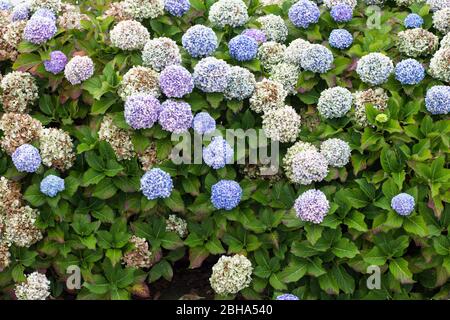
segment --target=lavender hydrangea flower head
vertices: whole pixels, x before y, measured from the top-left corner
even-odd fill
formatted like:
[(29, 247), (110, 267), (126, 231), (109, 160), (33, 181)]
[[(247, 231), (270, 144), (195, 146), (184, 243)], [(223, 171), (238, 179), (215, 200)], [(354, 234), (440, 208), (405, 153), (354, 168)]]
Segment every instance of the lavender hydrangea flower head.
[(40, 17), (51, 19), (52, 21), (56, 22), (56, 17), (55, 13), (51, 10), (44, 8), (40, 8), (34, 12), (30, 19), (32, 19)]
[(74, 56), (67, 64), (64, 71), (65, 77), (72, 85), (80, 84), (82, 82), (90, 78), (94, 73), (94, 64), (91, 58), (87, 56)]
[(277, 295), (276, 300), (301, 300), (298, 297), (292, 294), (283, 294), (278, 296)]
[(214, 118), (212, 118), (208, 112), (201, 112), (196, 114), (193, 120), (193, 124), (192, 126), (195, 132), (199, 134), (209, 134), (213, 133), (216, 129), (216, 122)]
[(44, 194), (50, 197), (54, 197), (60, 192), (64, 191), (65, 189), (65, 184), (64, 179), (54, 175), (48, 175), (41, 181), (40, 186), (40, 191)]
[(353, 12), (353, 8), (347, 4), (343, 3), (341, 3), (332, 7), (330, 12), (331, 16), (335, 22), (341, 23), (342, 22), (348, 22), (352, 20)]
[(65, 54), (61, 51), (52, 51), (50, 54), (50, 59), (44, 61), (44, 66), (46, 71), (55, 74), (57, 74), (63, 71), (68, 61), (68, 59)]
[(225, 61), (212, 57), (208, 57), (199, 61), (194, 68), (193, 78), (195, 86), (202, 91), (208, 93), (219, 92), (223, 92), (226, 88), (228, 84), (228, 77), (231, 70), (229, 65)]
[(426, 109), (431, 113), (435, 115), (446, 114), (450, 113), (450, 86), (436, 85), (427, 90), (425, 101)]
[(344, 29), (334, 29), (330, 34), (329, 38), (329, 42), (330, 46), (331, 46), (338, 49), (346, 49), (350, 47), (352, 45), (353, 41), (353, 37), (351, 33)]
[(224, 138), (220, 136), (212, 137), (212, 140), (208, 146), (203, 149), (203, 159), (206, 164), (214, 169), (219, 169), (225, 167), (225, 165), (231, 163), (233, 160), (234, 155), (234, 151), (228, 142)]
[(125, 104), (124, 113), (125, 120), (132, 128), (137, 129), (144, 129), (151, 128), (158, 119), (159, 114), (161, 109), (161, 106), (157, 98), (152, 95), (146, 94), (135, 94), (128, 97)]
[(193, 116), (191, 106), (187, 103), (183, 101), (167, 100), (162, 103), (158, 121), (162, 128), (164, 130), (178, 134), (188, 131), (192, 124)]
[(28, 20), (30, 16), (30, 8), (29, 4), (25, 3), (21, 3), (14, 7), (11, 14), (11, 20), (12, 22), (24, 20)]
[(228, 83), (226, 88), (224, 94), (225, 99), (229, 100), (233, 99), (242, 100), (249, 98), (252, 94), (255, 88), (256, 83), (255, 76), (248, 69), (237, 66), (230, 67), (230, 72), (228, 76)]
[(297, 214), (297, 217), (304, 221), (311, 222), (315, 224), (320, 224), (328, 212), (330, 208), (329, 202), (326, 197), (326, 196), (322, 191), (314, 189), (310, 189), (299, 196), (296, 200), (294, 204), (294, 208)]
[(419, 28), (423, 25), (424, 21), (422, 17), (420, 15), (412, 13), (413, 14), (409, 14), (404, 20), (404, 26), (407, 28)]
[(211, 189), (211, 201), (213, 205), (216, 209), (232, 210), (233, 208), (237, 207), (242, 197), (242, 189), (238, 183), (234, 181), (230, 180), (221, 180), (213, 185)]
[(320, 15), (320, 11), (316, 3), (308, 0), (300, 0), (290, 7), (288, 14), (289, 20), (297, 27), (306, 29), (312, 24), (314, 24), (318, 22)]
[(172, 179), (170, 175), (164, 171), (158, 168), (153, 168), (145, 173), (140, 181), (142, 193), (146, 196), (148, 200), (153, 200), (159, 198), (165, 198), (169, 197), (173, 189), (173, 183)]
[(172, 15), (178, 17), (180, 17), (189, 11), (190, 7), (190, 3), (189, 0), (165, 0), (164, 3), (164, 9)]
[(239, 61), (249, 61), (255, 58), (258, 50), (258, 43), (253, 38), (243, 35), (238, 35), (231, 39), (228, 44), (230, 56), (235, 59)]
[(197, 58), (205, 57), (210, 55), (217, 49), (218, 45), (218, 41), (217, 37), (215, 33), (211, 28), (201, 25), (194, 25), (187, 30), (182, 37), (182, 46), (192, 57)]
[(397, 213), (402, 216), (407, 216), (411, 214), (414, 211), (415, 203), (414, 197), (406, 193), (400, 193), (392, 198), (391, 203), (391, 208)]
[(312, 44), (303, 50), (302, 50), (300, 58), (301, 66), (304, 70), (311, 71), (317, 73), (325, 73), (330, 70), (334, 59), (332, 52), (327, 48), (321, 45), (317, 44)]
[(16, 168), (20, 172), (25, 172), (32, 173), (37, 171), (41, 164), (41, 157), (37, 148), (29, 144), (23, 144), (15, 150), (12, 156), (12, 160)]
[(180, 98), (191, 93), (194, 87), (193, 79), (191, 74), (188, 70), (181, 66), (177, 65), (172, 65), (165, 68), (161, 73), (159, 79), (159, 84), (160, 88), (165, 95), (170, 98)]
[(406, 85), (414, 85), (420, 83), (424, 79), (425, 75), (425, 69), (421, 63), (414, 59), (406, 59), (398, 63), (395, 68), (395, 77), (401, 84)]
[(29, 20), (26, 25), (23, 34), (25, 40), (34, 44), (42, 44), (46, 42), (52, 38), (56, 33), (57, 31), (56, 22), (48, 18), (42, 17), (36, 17)]
[(322, 154), (315, 150), (306, 150), (299, 153), (293, 157), (291, 169), (292, 169), (292, 182), (304, 185), (308, 185), (314, 182), (319, 182), (323, 180), (328, 174), (328, 163), (326, 159)]
[(245, 29), (241, 34), (252, 38), (259, 44), (261, 44), (267, 41), (267, 38), (264, 32), (264, 31), (257, 29)]
[(385, 55), (381, 53), (376, 52), (374, 53), (370, 53), (364, 56), (357, 62), (357, 66), (356, 71), (362, 81), (371, 85), (379, 85), (385, 83), (388, 79), (394, 68), (393, 64), (390, 58)]

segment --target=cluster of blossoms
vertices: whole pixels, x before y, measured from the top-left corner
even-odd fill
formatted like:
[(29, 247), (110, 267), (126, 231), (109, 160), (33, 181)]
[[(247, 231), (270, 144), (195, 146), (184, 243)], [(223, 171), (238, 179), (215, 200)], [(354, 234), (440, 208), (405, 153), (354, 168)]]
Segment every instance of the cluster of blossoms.
[(218, 41), (217, 37), (215, 33), (211, 28), (201, 25), (196, 25), (191, 27), (183, 34), (182, 39), (182, 46), (192, 57), (197, 58), (205, 57), (210, 55), (217, 49), (218, 45)]
[(431, 59), (428, 71), (430, 75), (439, 80), (446, 82), (450, 82), (450, 47), (443, 47), (437, 51)]
[(428, 90), (426, 94), (425, 101), (426, 108), (430, 113), (435, 114), (446, 114), (450, 113), (450, 86), (441, 86), (437, 85), (432, 87)]
[(249, 37), (254, 39), (258, 44), (258, 45), (263, 43), (267, 41), (267, 38), (264, 32), (264, 31), (257, 29), (251, 28), (253, 29), (248, 29), (244, 30), (241, 34)]
[(209, 12), (208, 18), (212, 25), (219, 28), (223, 28), (226, 26), (234, 27), (238, 27), (243, 25), (247, 22), (249, 18), (246, 5), (242, 0), (219, 0), (210, 7)]
[(294, 40), (289, 44), (289, 46), (284, 50), (284, 54), (283, 61), (284, 61), (290, 64), (296, 65), (300, 67), (301, 65), (301, 57), (302, 51), (309, 47), (311, 43), (305, 40), (299, 38)]
[(404, 20), (404, 26), (407, 28), (413, 29), (414, 28), (421, 28), (424, 22), (423, 18), (420, 15), (416, 14), (409, 14)]
[(211, 188), (211, 202), (216, 209), (231, 210), (238, 206), (241, 200), (243, 191), (239, 184), (237, 182), (230, 180), (221, 180), (215, 184)]
[(5, 217), (2, 217), (2, 224), (4, 225), (3, 238), (19, 247), (29, 247), (39, 241), (43, 238), (41, 231), (34, 225), (39, 215), (39, 211), (28, 206), (22, 206), (24, 207), (10, 208), (7, 212)]
[(72, 167), (75, 160), (74, 148), (72, 140), (68, 133), (67, 133), (61, 129), (51, 128), (46, 128), (42, 130), (39, 138), (40, 146), (39, 145), (40, 150), (42, 159), (42, 163), (47, 166), (56, 168), (62, 171), (70, 169)]
[(190, 7), (190, 3), (189, 0), (165, 0), (164, 3), (165, 5), (164, 9), (172, 15), (177, 17), (181, 17), (182, 16), (189, 11)]
[(261, 25), (261, 29), (265, 34), (268, 41), (273, 41), (282, 43), (286, 40), (288, 33), (288, 29), (284, 21), (279, 15), (270, 14), (258, 18), (257, 21)]
[(351, 93), (348, 89), (341, 87), (333, 87), (325, 90), (321, 92), (317, 106), (318, 111), (323, 117), (327, 119), (338, 118), (344, 116), (351, 109), (352, 103), (353, 98)]
[(124, 113), (125, 121), (134, 129), (142, 129), (151, 128), (158, 120), (159, 114), (161, 110), (161, 105), (158, 99), (151, 95), (147, 94), (133, 94), (127, 98), (124, 109)]
[(289, 148), (288, 149), (284, 158), (283, 157), (283, 162), (284, 172), (287, 178), (291, 181), (293, 181), (293, 176), (292, 167), (293, 161), (295, 156), (300, 153), (306, 151), (317, 151), (316, 147), (311, 144), (307, 142), (299, 141), (296, 142), (296, 143)]
[(277, 82), (268, 79), (264, 79), (256, 83), (254, 91), (249, 101), (251, 110), (258, 113), (264, 112), (265, 113), (272, 110), (280, 108), (284, 106), (284, 101), (287, 95), (287, 93), (281, 84)]
[(323, 0), (324, 4), (327, 8), (331, 8), (337, 5), (341, 4), (345, 4), (352, 8), (353, 10), (357, 5), (357, 0)]
[(151, 258), (152, 254), (149, 249), (149, 245), (145, 239), (133, 235), (129, 240), (130, 244), (132, 245), (132, 249), (124, 254), (122, 258), (123, 263), (129, 268), (147, 268), (151, 267)]
[(347, 4), (343, 3), (339, 3), (339, 4), (334, 5), (331, 7), (330, 14), (333, 20), (338, 23), (347, 22), (351, 20), (353, 16), (353, 8)]
[(12, 160), (14, 165), (19, 172), (23, 172), (32, 173), (36, 172), (39, 168), (42, 162), (42, 160), (38, 149), (30, 144), (23, 144), (14, 151), (12, 155)]
[(193, 116), (190, 105), (183, 101), (167, 100), (161, 104), (161, 111), (158, 119), (159, 123), (164, 130), (178, 134), (185, 132), (192, 126)]
[(293, 107), (286, 105), (283, 107), (279, 108), (266, 112), (263, 116), (262, 127), (264, 131), (266, 136), (276, 141), (279, 141), (283, 143), (288, 142), (294, 142), (300, 132), (301, 118), (298, 114)]
[(212, 118), (210, 114), (206, 112), (199, 112), (201, 113), (197, 113), (194, 117), (192, 126), (195, 132), (199, 134), (209, 134), (213, 133), (216, 129), (216, 121)]
[(382, 88), (377, 88), (373, 89), (371, 88), (364, 91), (358, 91), (353, 94), (353, 101), (355, 109), (354, 112), (354, 116), (355, 120), (359, 125), (364, 127), (368, 125), (365, 106), (370, 103), (374, 108), (382, 112), (387, 108), (388, 98), (386, 91)]
[(428, 55), (432, 54), (436, 49), (438, 45), (438, 37), (432, 33), (428, 31), (421, 28), (416, 28), (412, 29), (409, 29), (398, 33), (398, 43), (397, 47), (400, 52), (410, 57), (416, 57)]
[(176, 43), (172, 40), (168, 38), (164, 37), (160, 37), (147, 41), (142, 52), (142, 58), (144, 66), (150, 67), (157, 71), (161, 71), (166, 67), (172, 65), (177, 65), (181, 63), (181, 55), (178, 47)]
[(230, 164), (233, 160), (234, 154), (234, 150), (226, 140), (221, 136), (216, 136), (218, 137), (213, 137), (209, 145), (203, 148), (203, 159), (205, 163), (209, 166), (214, 169), (219, 169), (225, 167), (226, 164)]
[(430, 7), (430, 10), (433, 12), (440, 10), (447, 7), (450, 7), (450, 0), (426, 0), (426, 5), (427, 3)]
[(74, 56), (66, 65), (64, 71), (65, 78), (73, 85), (79, 84), (93, 76), (94, 72), (94, 64), (91, 58), (87, 56)]
[(179, 65), (172, 65), (166, 67), (161, 73), (159, 79), (159, 85), (161, 90), (166, 97), (173, 98), (181, 98), (186, 95), (190, 94), (193, 91), (194, 85), (193, 79), (191, 74), (188, 70), (183, 67)]
[(450, 7), (449, 7), (436, 11), (433, 15), (433, 27), (444, 34), (446, 34), (450, 32)]
[(412, 59), (406, 59), (398, 63), (395, 67), (395, 78), (402, 84), (410, 85), (414, 85), (420, 83), (424, 79), (425, 75), (425, 69), (419, 61)]
[(150, 38), (150, 35), (146, 27), (143, 26), (140, 22), (132, 20), (126, 20), (118, 23), (110, 32), (110, 38), (113, 46), (123, 50), (139, 50), (143, 48), (146, 43)]
[(331, 138), (321, 143), (320, 148), (320, 152), (326, 160), (329, 166), (336, 167), (342, 167), (346, 165), (350, 160), (351, 153), (351, 149), (347, 142), (340, 139), (335, 138)]
[(46, 300), (50, 294), (50, 282), (47, 278), (45, 274), (35, 272), (31, 273), (26, 276), (26, 281), (22, 283), (16, 285), (14, 292), (18, 300)]
[(315, 150), (306, 150), (295, 155), (292, 160), (291, 171), (292, 169), (292, 182), (304, 185), (308, 185), (314, 182), (320, 182), (327, 176), (328, 172), (328, 162), (324, 155)]
[(378, 85), (382, 84), (386, 82), (393, 71), (394, 68), (393, 63), (390, 58), (385, 55), (381, 53), (370, 53), (364, 56), (358, 60), (356, 71), (362, 81), (371, 85)]
[(50, 54), (50, 59), (44, 61), (44, 66), (46, 71), (51, 72), (49, 73), (57, 74), (63, 71), (68, 61), (67, 57), (63, 52), (59, 51), (52, 51)]
[(285, 50), (286, 50), (286, 45), (273, 41), (269, 41), (264, 43), (259, 47), (258, 51), (257, 56), (262, 66), (267, 69), (270, 70), (279, 63), (283, 62)]
[(174, 232), (178, 234), (181, 238), (185, 238), (188, 234), (187, 223), (185, 220), (173, 214), (171, 214), (166, 220), (166, 231), (170, 232)]
[(0, 128), (3, 132), (3, 136), (0, 140), (0, 144), (3, 150), (5, 150), (8, 154), (12, 154), (19, 146), (38, 140), (40, 133), (43, 128), (41, 122), (32, 118), (29, 114), (13, 113), (5, 113), (0, 120)]
[(153, 168), (145, 173), (140, 181), (142, 193), (146, 196), (148, 200), (153, 200), (159, 198), (165, 198), (169, 197), (172, 191), (173, 187), (173, 183), (172, 179), (170, 175), (164, 171), (158, 168)]
[(194, 85), (200, 90), (207, 93), (222, 92), (227, 88), (228, 82), (228, 78), (230, 71), (230, 67), (225, 61), (212, 57), (208, 57), (199, 61), (194, 68), (193, 77), (194, 81)]
[(0, 98), (4, 111), (9, 112), (24, 113), (28, 111), (28, 106), (34, 103), (38, 98), (38, 88), (32, 75), (26, 72), (18, 71), (13, 71), (4, 76), (1, 81), (0, 86), (2, 93)]
[(120, 86), (118, 90), (118, 95), (125, 101), (130, 96), (136, 94), (145, 94), (152, 95), (156, 97), (160, 95), (159, 79), (159, 75), (157, 72), (150, 68), (139, 66), (135, 66), (128, 70), (124, 75), (121, 82)]
[(316, 3), (308, 0), (300, 0), (290, 7), (288, 14), (289, 20), (297, 27), (306, 29), (312, 24), (314, 24), (318, 22), (320, 14), (320, 11)]
[(402, 216), (407, 216), (411, 214), (414, 211), (415, 203), (414, 197), (406, 193), (400, 193), (392, 198), (391, 202), (391, 206), (393, 210), (397, 213)]
[(40, 191), (44, 194), (50, 197), (54, 197), (60, 192), (61, 192), (65, 190), (65, 186), (64, 179), (54, 175), (48, 175), (41, 181), (40, 186)]
[(289, 94), (296, 94), (296, 88), (300, 71), (300, 67), (294, 64), (291, 64), (283, 62), (274, 66), (273, 70), (271, 74), (270, 79), (283, 85), (284, 90)]
[(81, 13), (78, 7), (74, 5), (64, 3), (62, 7), (62, 14), (58, 16), (57, 22), (59, 27), (65, 30), (79, 30), (83, 29), (82, 21), (88, 21), (89, 17), (85, 14)]
[(255, 76), (248, 69), (237, 66), (232, 66), (227, 78), (228, 83), (226, 88), (224, 92), (224, 97), (229, 100), (234, 99), (238, 100), (242, 100), (246, 99), (250, 97), (254, 91), (256, 83)]
[(27, 41), (37, 45), (41, 45), (51, 39), (56, 34), (57, 30), (56, 21), (49, 15), (37, 14), (37, 11), (28, 21), (23, 31), (23, 38)]
[(310, 189), (299, 196), (296, 200), (294, 204), (294, 208), (298, 217), (302, 220), (307, 222), (311, 222), (315, 224), (320, 224), (324, 218), (327, 214), (330, 208), (329, 202), (326, 197), (326, 196), (322, 191), (314, 189)]
[(329, 39), (329, 43), (333, 48), (342, 49), (346, 49), (350, 47), (352, 45), (353, 41), (353, 37), (350, 32), (344, 29), (334, 29), (330, 34)]
[(150, 19), (148, 18), (154, 19), (164, 14), (164, 0), (123, 0), (123, 9), (127, 15), (132, 17), (137, 20)]
[(128, 160), (134, 157), (135, 153), (133, 145), (131, 138), (131, 132), (120, 128), (114, 124), (113, 119), (110, 115), (106, 115), (103, 119), (98, 132), (98, 136), (100, 140), (106, 141), (110, 144), (114, 151), (118, 160)]
[(217, 263), (212, 268), (212, 274), (209, 280), (212, 288), (216, 293), (220, 295), (235, 294), (249, 286), (252, 280), (251, 276), (253, 271), (252, 265), (249, 259), (242, 255), (235, 255), (233, 256), (221, 256)]
[(321, 45), (317, 44), (312, 44), (304, 49), (301, 53), (300, 57), (301, 67), (305, 70), (310, 71), (316, 73), (325, 73), (331, 70), (332, 65), (334, 58), (332, 52), (327, 48)]
[(157, 158), (157, 152), (156, 145), (153, 141), (144, 151), (144, 152), (138, 154), (138, 158), (141, 164), (142, 170), (147, 171), (148, 171), (156, 164), (160, 162)]
[(256, 40), (248, 36), (244, 35), (238, 35), (230, 40), (228, 45), (229, 47), (230, 56), (235, 59), (239, 61), (247, 61), (251, 60), (255, 58), (258, 51), (258, 44)]

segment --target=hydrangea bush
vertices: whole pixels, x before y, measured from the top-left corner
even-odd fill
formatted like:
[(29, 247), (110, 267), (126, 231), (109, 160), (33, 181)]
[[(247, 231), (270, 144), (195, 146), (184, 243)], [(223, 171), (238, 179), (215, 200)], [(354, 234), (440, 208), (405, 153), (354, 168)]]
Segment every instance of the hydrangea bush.
[[(449, 1), (386, 1), (378, 18), (368, 5), (382, 5), (384, 1), (328, 0), (323, 1), (261, 0), (161, 0), (85, 1), (35, 0), (23, 3), (0, 1), (0, 299), (153, 299), (159, 282), (171, 282), (175, 274), (199, 268), (208, 276), (206, 298), (295, 300), (316, 299), (450, 299), (450, 167), (450, 46)], [(240, 152), (224, 135), (226, 129), (259, 130), (272, 139), (267, 143), (279, 146), (278, 162), (268, 175), (266, 163), (249, 164), (249, 152)], [(192, 136), (201, 156), (190, 164), (177, 162), (174, 136)], [(82, 269), (82, 289), (70, 290), (66, 284), (68, 268), (75, 265)], [(365, 284), (373, 266), (380, 267), (381, 288), (370, 290)]]

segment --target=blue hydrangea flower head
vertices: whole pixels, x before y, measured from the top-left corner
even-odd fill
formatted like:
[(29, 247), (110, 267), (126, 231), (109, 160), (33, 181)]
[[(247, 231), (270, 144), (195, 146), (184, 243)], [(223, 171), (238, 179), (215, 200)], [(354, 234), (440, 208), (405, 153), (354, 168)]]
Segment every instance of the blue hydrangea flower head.
[(392, 198), (391, 203), (391, 207), (394, 211), (400, 215), (404, 216), (408, 216), (409, 215), (414, 211), (415, 203), (414, 197), (406, 193), (400, 193)]
[(345, 49), (349, 48), (352, 44), (353, 42), (353, 38), (352, 34), (348, 31), (344, 29), (334, 29), (330, 34), (329, 38), (329, 42), (330, 46), (331, 46), (338, 49)]
[(195, 65), (193, 75), (194, 81), (194, 85), (199, 89), (204, 92), (208, 93), (219, 92), (223, 92), (227, 88), (228, 82), (228, 77), (231, 71), (230, 66), (223, 60), (212, 57), (208, 57), (202, 59)]
[(442, 114), (446, 114), (450, 113), (450, 86), (436, 85), (427, 90), (425, 101), (425, 105), (427, 110), (432, 114), (437, 115)]
[(64, 179), (54, 175), (48, 175), (41, 181), (40, 186), (40, 191), (44, 194), (50, 197), (54, 197), (60, 192), (64, 191), (65, 189), (65, 184)]
[(425, 69), (421, 63), (414, 59), (405, 59), (398, 63), (395, 68), (395, 77), (401, 84), (406, 85), (414, 85), (420, 83), (424, 79), (425, 75)]
[(218, 137), (213, 137), (209, 145), (203, 149), (203, 159), (206, 164), (214, 169), (219, 169), (232, 162), (234, 155), (234, 151), (231, 147), (229, 143), (221, 136), (216, 136)]
[(52, 21), (56, 22), (56, 17), (55, 13), (51, 10), (44, 8), (40, 8), (34, 12), (30, 19), (32, 19), (40, 17), (51, 19)]
[(317, 44), (313, 44), (302, 50), (300, 56), (300, 60), (301, 66), (304, 70), (311, 71), (317, 73), (325, 73), (331, 69), (334, 58), (332, 52), (327, 48), (321, 45)]
[(173, 183), (172, 179), (170, 175), (164, 171), (158, 168), (153, 168), (145, 173), (141, 180), (140, 179), (142, 193), (146, 196), (148, 200), (153, 200), (159, 198), (165, 198), (169, 197), (173, 189)]
[(23, 36), (26, 41), (39, 45), (44, 43), (51, 39), (55, 35), (57, 31), (57, 27), (56, 26), (55, 21), (45, 17), (36, 17), (27, 21), (23, 34)]
[(261, 30), (252, 28), (253, 29), (247, 29), (245, 30), (240, 34), (248, 36), (252, 38), (257, 41), (258, 44), (261, 44), (267, 41), (267, 38), (265, 33)]
[(312, 24), (314, 24), (318, 22), (320, 15), (320, 11), (316, 3), (308, 0), (300, 0), (290, 7), (288, 14), (289, 19), (296, 27), (303, 28), (308, 28)]
[(298, 297), (292, 294), (283, 294), (278, 296), (277, 295), (276, 300), (301, 300)]
[(352, 20), (353, 12), (353, 11), (352, 7), (347, 4), (343, 3), (341, 3), (332, 7), (330, 12), (331, 16), (335, 22), (341, 23), (344, 22), (348, 22)]
[(258, 44), (256, 40), (248, 36), (244, 35), (238, 35), (231, 39), (228, 44), (229, 48), (229, 52), (231, 57), (239, 61), (249, 61), (255, 58), (258, 50)]
[(221, 180), (213, 185), (211, 189), (211, 201), (213, 205), (216, 209), (232, 210), (233, 208), (237, 207), (242, 197), (242, 189), (238, 183), (234, 181), (230, 180)]
[(52, 51), (50, 54), (50, 60), (45, 60), (44, 63), (45, 70), (51, 73), (56, 74), (57, 74), (63, 71), (68, 61), (67, 57), (63, 52), (59, 51)]
[(192, 57), (197, 58), (205, 57), (210, 55), (217, 49), (218, 45), (218, 41), (217, 37), (215, 33), (211, 28), (201, 25), (194, 25), (187, 30), (182, 37), (182, 46)]
[(144, 129), (151, 128), (158, 119), (159, 114), (161, 109), (161, 106), (157, 98), (152, 95), (148, 94), (135, 94), (128, 97), (125, 104), (124, 116), (126, 121), (132, 128), (137, 129)]
[(39, 151), (37, 148), (29, 144), (23, 144), (15, 150), (12, 156), (12, 160), (16, 168), (19, 172), (23, 172), (32, 173), (36, 172), (40, 166), (42, 161)]
[(409, 14), (404, 20), (404, 26), (407, 28), (421, 28), (424, 22), (423, 18), (420, 15), (412, 13), (413, 14)]
[(189, 11), (190, 7), (190, 3), (189, 0), (165, 0), (164, 3), (165, 3), (164, 7), (167, 12), (168, 12), (172, 15), (178, 17), (180, 17)]
[(193, 120), (193, 130), (199, 134), (209, 134), (214, 132), (216, 128), (216, 122), (214, 118), (212, 118), (208, 112), (201, 112), (196, 114)]
[(162, 103), (158, 121), (161, 126), (163, 130), (179, 134), (188, 131), (192, 124), (193, 116), (190, 105), (186, 102), (182, 101), (171, 100), (167, 100)]
[(165, 68), (161, 73), (159, 77), (159, 83), (161, 91), (169, 98), (181, 98), (186, 95), (191, 93), (194, 87), (193, 77), (189, 71), (183, 67), (179, 65), (170, 65)]

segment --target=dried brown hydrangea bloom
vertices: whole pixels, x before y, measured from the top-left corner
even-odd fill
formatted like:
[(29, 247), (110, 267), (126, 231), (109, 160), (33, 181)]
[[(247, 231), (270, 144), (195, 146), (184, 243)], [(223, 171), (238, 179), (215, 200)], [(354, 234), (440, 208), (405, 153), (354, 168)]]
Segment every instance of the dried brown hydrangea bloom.
[(143, 170), (146, 171), (150, 170), (156, 163), (158, 163), (156, 146), (153, 142), (144, 152), (143, 154), (139, 154), (138, 158), (141, 164)]
[(14, 71), (3, 76), (0, 86), (2, 93), (0, 97), (5, 112), (9, 112), (24, 113), (28, 111), (28, 106), (33, 103), (38, 99), (38, 88), (32, 75), (27, 72), (18, 71)]
[(160, 93), (159, 84), (159, 73), (150, 68), (140, 66), (136, 66), (131, 68), (128, 72), (124, 74), (121, 84), (118, 90), (118, 94), (124, 101), (130, 96), (134, 94), (149, 94), (159, 98)]
[(9, 15), (7, 21), (4, 20), (5, 16), (5, 11), (0, 12), (0, 61), (8, 60), (15, 61), (18, 55), (17, 46), (21, 42), (22, 38), (22, 34), (26, 24), (26, 21), (21, 20), (21, 21), (9, 22)]
[(0, 241), (0, 272), (2, 271), (9, 266), (10, 262), (10, 254), (9, 249), (10, 245), (7, 241), (1, 240)]
[(109, 8), (105, 11), (104, 16), (107, 17), (112, 17), (117, 21), (129, 20), (133, 18), (131, 14), (124, 10), (124, 2), (120, 1), (121, 2), (114, 2), (110, 3)]
[(36, 220), (39, 215), (39, 211), (37, 209), (33, 209), (28, 206), (8, 210), (7, 214), (2, 217), (4, 227), (3, 238), (7, 241), (20, 247), (28, 247), (41, 240), (43, 236), (40, 230), (35, 225)]
[(122, 129), (115, 125), (111, 116), (107, 115), (103, 119), (98, 134), (100, 139), (108, 142), (111, 146), (115, 152), (116, 156), (118, 160), (128, 160), (134, 157), (135, 153), (133, 144), (131, 140), (131, 131)]
[(151, 259), (150, 261), (151, 254), (147, 241), (143, 238), (138, 237), (133, 235), (129, 241), (134, 245), (134, 249), (128, 252), (124, 255), (122, 259), (126, 266), (126, 267), (145, 268), (149, 268), (151, 265)]
[(439, 42), (439, 38), (432, 33), (424, 29), (420, 28), (416, 28), (399, 32), (398, 37), (398, 50), (402, 53), (410, 57), (415, 57), (428, 55), (433, 53), (437, 49)]
[(10, 45), (15, 48), (17, 48), (17, 47), (22, 40), (22, 35), (24, 30), (27, 23), (27, 21), (21, 20), (10, 23), (5, 29), (5, 33), (3, 35), (3, 39)]
[(75, 155), (73, 151), (74, 146), (71, 137), (65, 132), (61, 129), (51, 128), (46, 128), (41, 131), (40, 138), (40, 152), (43, 164), (49, 167), (54, 167), (62, 171), (66, 170), (72, 167), (75, 160)]
[(89, 20), (89, 18), (86, 14), (82, 14), (77, 6), (69, 4), (63, 4), (61, 8), (62, 14), (58, 17), (57, 22), (58, 26), (63, 29), (68, 30), (76, 29), (78, 30), (82, 29), (81, 20)]
[(280, 108), (284, 106), (284, 101), (288, 93), (284, 90), (283, 85), (275, 81), (264, 79), (256, 83), (254, 92), (249, 101), (250, 103), (250, 108), (255, 112), (259, 113), (263, 112), (264, 113), (276, 109)]
[(39, 138), (40, 132), (43, 128), (41, 123), (27, 114), (15, 113), (5, 113), (0, 120), (0, 130), (2, 130), (4, 134), (0, 142), (2, 149), (6, 151), (8, 154), (12, 154), (17, 148), (23, 144), (29, 143)]
[(374, 108), (382, 112), (387, 108), (388, 96), (384, 89), (380, 88), (374, 89), (367, 89), (369, 90), (355, 92), (353, 95), (354, 111), (354, 118), (357, 123), (361, 126), (367, 126), (368, 124), (365, 107), (367, 104), (371, 104)]
[(0, 177), (0, 225), (1, 223), (1, 217), (7, 215), (7, 212), (13, 209), (17, 209), (21, 206), (22, 198), (21, 188), (19, 184), (4, 177)]

